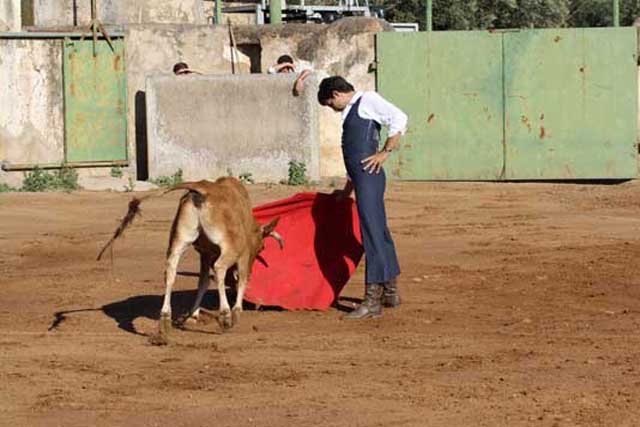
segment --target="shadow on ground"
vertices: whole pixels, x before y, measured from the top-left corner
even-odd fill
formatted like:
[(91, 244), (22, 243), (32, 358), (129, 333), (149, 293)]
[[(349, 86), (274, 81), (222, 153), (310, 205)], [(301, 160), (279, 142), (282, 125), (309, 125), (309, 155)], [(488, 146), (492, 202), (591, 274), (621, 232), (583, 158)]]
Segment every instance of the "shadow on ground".
[[(142, 317), (153, 320), (159, 321), (164, 295), (139, 295), (104, 305), (98, 308), (84, 308), (54, 312), (52, 322), (47, 331), (56, 330), (69, 316), (89, 312), (102, 312), (116, 322), (119, 328), (133, 334), (147, 336), (147, 334), (137, 331), (134, 325), (135, 320)], [(195, 300), (197, 291), (195, 289), (186, 291), (174, 291), (171, 295), (172, 317), (175, 322), (188, 314)], [(210, 290), (205, 294), (201, 306), (202, 312), (206, 316), (217, 315), (210, 312), (219, 310), (219, 298), (217, 290)], [(244, 310), (270, 310), (281, 311), (278, 307), (257, 306), (246, 301), (243, 304)], [(227, 297), (231, 306), (235, 302), (236, 294), (235, 290), (227, 289)], [(181, 275), (190, 276), (198, 274), (186, 272), (182, 272)]]

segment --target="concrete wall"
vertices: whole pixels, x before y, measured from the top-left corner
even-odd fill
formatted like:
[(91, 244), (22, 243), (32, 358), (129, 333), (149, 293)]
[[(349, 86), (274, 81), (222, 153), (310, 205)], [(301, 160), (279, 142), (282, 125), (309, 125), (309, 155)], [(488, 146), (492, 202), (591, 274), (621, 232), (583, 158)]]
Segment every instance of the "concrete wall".
[[(309, 66), (315, 70), (319, 78), (331, 75), (341, 75), (353, 84), (357, 90), (375, 90), (375, 73), (368, 72), (369, 66), (375, 59), (375, 34), (381, 31), (393, 31), (392, 27), (386, 22), (371, 18), (344, 18), (330, 25), (302, 24), (251, 26), (238, 27), (236, 37), (239, 43), (258, 43), (261, 47), (261, 60), (263, 73), (283, 54), (290, 54), (299, 65)], [(341, 126), (340, 115), (327, 108), (322, 108), (319, 113), (320, 175), (326, 177), (345, 175), (340, 144)], [(317, 85), (307, 85), (306, 89), (317, 93)]]
[[(128, 133), (129, 151), (132, 167), (136, 169), (138, 178), (145, 179), (148, 174), (146, 170), (147, 160), (145, 89), (146, 78), (151, 75), (164, 74), (171, 75), (173, 65), (177, 62), (184, 61), (192, 68), (206, 75), (232, 74), (232, 55), (229, 43), (229, 35), (227, 27), (200, 26), (150, 25), (132, 25), (127, 28), (125, 37), (128, 97)], [(236, 72), (248, 73), (250, 67), (249, 58), (237, 51)]]
[[(8, 112), (0, 117), (0, 130), (3, 134), (0, 144), (0, 158), (22, 163), (31, 162), (57, 162), (62, 160), (63, 135), (61, 65), (61, 45), (59, 41), (45, 42), (41, 40), (4, 40), (0, 54), (0, 76), (5, 76), (9, 91), (0, 92), (1, 109)], [(144, 179), (147, 175), (147, 146), (145, 82), (148, 76), (163, 73), (170, 74), (174, 62), (183, 61), (207, 75), (229, 75), (232, 69), (228, 27), (223, 26), (159, 24), (136, 24), (126, 26), (125, 36), (128, 97), (128, 143), (131, 172)], [(263, 73), (282, 53), (291, 54), (298, 62), (313, 66), (317, 70), (316, 77), (341, 73), (359, 89), (370, 90), (375, 88), (374, 74), (367, 72), (368, 64), (374, 60), (374, 33), (388, 29), (383, 22), (371, 19), (343, 19), (332, 25), (298, 24), (234, 27), (237, 44), (251, 47), (260, 54), (253, 61)], [(340, 147), (341, 117), (327, 108), (321, 108), (318, 114), (321, 125), (317, 128), (320, 163), (319, 176), (344, 176)], [(236, 72), (249, 74), (251, 59), (240, 52)], [(30, 88), (41, 91), (56, 85), (56, 95), (51, 91), (45, 95), (33, 97)], [(23, 155), (14, 150), (20, 145), (15, 142), (9, 143), (6, 134), (14, 135), (10, 141), (25, 139)], [(308, 83), (306, 90), (315, 98), (317, 83)], [(56, 53), (35, 46), (48, 44), (56, 47)], [(108, 168), (94, 171), (108, 174)], [(42, 128), (41, 123), (47, 123), (47, 129)], [(38, 136), (36, 131), (46, 136)]]
[(306, 163), (309, 178), (318, 180), (319, 176), (317, 117), (318, 108), (315, 93), (308, 91), (302, 96), (295, 97), (290, 94), (295, 75), (240, 75), (235, 76), (204, 76), (186, 77), (164, 76), (150, 78), (147, 82), (147, 99), (150, 172), (152, 176), (170, 175), (182, 168), (186, 180), (209, 179), (230, 173), (237, 176), (249, 172), (255, 180), (261, 182), (277, 182), (287, 177), (290, 160)]
[(0, 32), (5, 31), (17, 32), (21, 30), (21, 0), (2, 0), (0, 3)]
[[(53, 163), (60, 162), (64, 159), (62, 56), (62, 41), (29, 39), (25, 40), (7, 39), (0, 39), (0, 74), (2, 82), (0, 93), (0, 160), (6, 160), (15, 163)], [(22, 173), (7, 173), (0, 171), (0, 182), (5, 182), (18, 186), (22, 181)]]
[[(123, 25), (133, 23), (205, 24), (206, 20), (202, 0), (98, 0), (98, 18), (105, 24)], [(33, 0), (34, 25), (43, 27), (81, 25), (88, 25), (91, 18), (90, 0)], [(74, 2), (76, 7), (74, 12)]]

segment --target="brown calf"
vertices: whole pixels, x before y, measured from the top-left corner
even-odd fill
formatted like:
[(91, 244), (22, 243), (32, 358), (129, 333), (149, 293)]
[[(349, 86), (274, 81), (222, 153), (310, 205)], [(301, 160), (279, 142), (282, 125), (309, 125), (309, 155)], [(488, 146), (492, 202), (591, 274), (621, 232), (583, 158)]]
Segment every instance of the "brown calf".
[[(160, 196), (174, 190), (189, 190), (180, 200), (178, 210), (172, 224), (166, 262), (165, 277), (166, 290), (159, 323), (159, 334), (151, 340), (156, 344), (166, 344), (171, 326), (171, 291), (175, 280), (177, 266), (182, 255), (189, 246), (193, 245), (200, 255), (200, 271), (197, 296), (189, 316), (197, 317), (202, 299), (209, 286), (209, 270), (213, 267), (215, 280), (218, 287), (220, 303), (218, 321), (222, 329), (228, 329), (238, 322), (242, 307), (242, 301), (254, 261), (259, 253), (264, 249), (264, 239), (269, 236), (274, 237), (283, 248), (282, 238), (274, 230), (279, 217), (264, 225), (259, 224), (253, 216), (248, 193), (240, 181), (231, 177), (223, 177), (214, 182), (204, 181), (183, 183), (157, 194), (152, 194), (139, 199), (135, 198), (130, 202), (128, 212), (111, 239), (100, 252), (99, 259), (112, 242), (120, 236), (138, 213), (140, 203), (149, 197)], [(237, 266), (237, 298), (231, 311), (225, 289), (225, 277), (228, 269)]]

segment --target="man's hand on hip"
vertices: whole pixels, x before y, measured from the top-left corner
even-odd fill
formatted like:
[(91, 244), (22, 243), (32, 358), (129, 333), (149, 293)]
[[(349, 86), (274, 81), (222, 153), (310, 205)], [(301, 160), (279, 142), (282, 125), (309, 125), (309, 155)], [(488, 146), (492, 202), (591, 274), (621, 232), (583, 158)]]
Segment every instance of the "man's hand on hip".
[(382, 164), (385, 162), (389, 155), (389, 152), (382, 151), (366, 158), (361, 161), (364, 165), (362, 169), (370, 174), (374, 173), (378, 174), (382, 168)]

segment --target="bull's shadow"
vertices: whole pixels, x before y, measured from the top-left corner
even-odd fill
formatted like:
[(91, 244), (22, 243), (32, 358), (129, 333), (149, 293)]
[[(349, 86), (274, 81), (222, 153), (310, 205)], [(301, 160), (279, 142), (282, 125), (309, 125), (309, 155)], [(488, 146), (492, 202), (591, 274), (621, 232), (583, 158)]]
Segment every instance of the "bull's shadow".
[[(163, 295), (142, 295), (131, 297), (95, 308), (85, 308), (61, 311), (55, 312), (53, 321), (47, 330), (53, 331), (70, 316), (80, 313), (101, 311), (116, 322), (120, 329), (137, 335), (146, 336), (147, 334), (137, 331), (134, 324), (135, 319), (144, 318), (155, 320), (159, 320), (164, 297)], [(172, 318), (176, 321), (187, 315), (192, 307), (196, 297), (197, 291), (194, 286), (194, 290), (174, 291), (171, 296)], [(219, 297), (217, 289), (211, 289), (205, 294), (200, 307), (205, 310), (205, 317), (207, 311), (217, 311), (219, 307)], [(280, 310), (276, 307), (259, 307), (244, 300), (243, 305), (244, 310)], [(227, 297), (231, 305), (235, 302), (236, 295), (235, 286), (227, 286)], [(178, 275), (197, 276), (197, 273), (179, 272)], [(229, 276), (226, 283), (230, 282)], [(198, 285), (196, 280), (193, 285)]]

